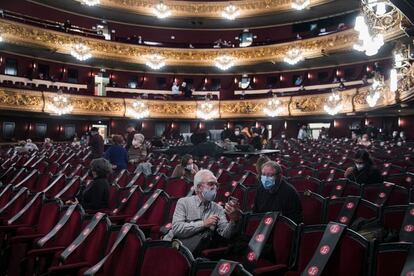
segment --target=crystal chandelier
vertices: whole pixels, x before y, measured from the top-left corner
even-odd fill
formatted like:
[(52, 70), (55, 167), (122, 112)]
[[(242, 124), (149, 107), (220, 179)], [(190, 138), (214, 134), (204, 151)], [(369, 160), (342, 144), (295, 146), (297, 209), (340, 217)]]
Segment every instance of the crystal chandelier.
[(0, 42), (3, 42), (3, 38), (0, 33)]
[(214, 104), (209, 100), (211, 99), (207, 98), (202, 103), (198, 105), (196, 113), (198, 118), (205, 119), (203, 120), (208, 120), (213, 119), (219, 117), (219, 113), (218, 109), (214, 107)]
[(302, 10), (306, 8), (310, 5), (310, 0), (292, 0), (291, 6), (293, 6), (291, 7), (297, 10)]
[(141, 119), (149, 116), (149, 110), (147, 106), (142, 100), (138, 98), (132, 104), (132, 108), (129, 108), (128, 111), (128, 115), (136, 119)]
[(94, 6), (100, 4), (100, 0), (81, 0), (81, 3), (88, 6)]
[(222, 56), (220, 56), (214, 59), (215, 66), (224, 71), (227, 70), (233, 66), (234, 66), (234, 59), (232, 56), (224, 55)]
[(57, 95), (53, 97), (52, 102), (48, 106), (51, 111), (52, 114), (55, 114), (60, 116), (66, 114), (68, 114), (72, 112), (73, 108), (68, 97), (69, 96), (64, 95), (62, 91), (60, 89), (57, 93)]
[(370, 88), (367, 96), (366, 99), (367, 102), (370, 107), (375, 107), (375, 106), (380, 98), (382, 93), (383, 93), (385, 88), (384, 77), (382, 76), (378, 73), (376, 73), (373, 80), (373, 83)]
[(284, 58), (284, 62), (285, 62), (291, 65), (295, 65), (296, 64), (304, 59), (303, 54), (301, 49), (297, 48), (295, 48), (288, 50), (288, 51)]
[(239, 10), (235, 5), (231, 4), (230, 3), (222, 12), (222, 17), (228, 20), (234, 20), (240, 15), (240, 11)]
[(267, 103), (263, 110), (263, 111), (267, 116), (274, 117), (278, 116), (282, 110), (282, 105), (276, 94), (273, 95), (273, 96)]
[(73, 45), (72, 44), (71, 51), (72, 52), (70, 52), (72, 56), (81, 61), (85, 61), (93, 56), (92, 55), (90, 52), (90, 51), (89, 47), (82, 43), (78, 43)]
[(392, 29), (400, 24), (402, 16), (401, 14), (389, 0), (361, 0), (361, 6), (362, 14), (356, 18), (355, 29), (359, 34), (359, 42), (354, 45), (354, 49), (363, 52), (368, 56), (372, 56), (377, 54), (379, 50), (384, 44), (384, 34), (386, 34), (388, 30)]
[(169, 7), (162, 2), (160, 2), (160, 3), (154, 6), (153, 11), (154, 15), (158, 18), (162, 19), (170, 16), (171, 15), (171, 11)]
[(148, 66), (152, 69), (154, 70), (158, 70), (165, 66), (165, 58), (158, 54), (152, 54), (147, 57), (146, 64)]
[(324, 109), (328, 114), (333, 116), (337, 114), (343, 109), (342, 100), (338, 92), (338, 91), (333, 89), (332, 92), (333, 93), (329, 96), (328, 100), (324, 106)]

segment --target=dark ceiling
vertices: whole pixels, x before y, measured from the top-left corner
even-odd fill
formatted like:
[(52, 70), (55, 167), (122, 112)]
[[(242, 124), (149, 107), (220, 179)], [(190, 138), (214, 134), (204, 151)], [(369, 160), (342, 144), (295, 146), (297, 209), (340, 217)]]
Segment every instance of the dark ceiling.
[[(139, 15), (135, 13), (123, 10), (117, 10), (98, 6), (92, 7), (85, 6), (73, 0), (25, 0), (28, 2), (40, 4), (80, 15), (117, 22), (147, 26), (156, 26), (166, 28), (204, 29), (228, 29), (232, 28), (237, 29), (288, 24), (314, 20), (320, 18), (332, 17), (359, 9), (360, 0), (338, 0), (306, 10), (300, 11), (291, 11), (287, 12), (247, 18), (242, 18), (232, 21), (222, 19), (192, 18), (169, 18), (161, 20), (153, 16)], [(11, 0), (1, 0), (5, 2)]]
[[(303, 61), (294, 66), (291, 66), (283, 62), (278, 62), (274, 64), (269, 61), (259, 64), (252, 65), (236, 66), (225, 72), (221, 71), (215, 67), (172, 66), (166, 66), (161, 70), (155, 71), (162, 73), (187, 74), (201, 74), (205, 75), (212, 74), (228, 74), (259, 73), (285, 71), (317, 68), (318, 67), (327, 67), (350, 63), (360, 63), (371, 60), (390, 58), (395, 43), (391, 42), (385, 45), (377, 55), (370, 58), (363, 53), (352, 50), (331, 54), (321, 57)], [(24, 55), (36, 58), (45, 59), (58, 62), (75, 64), (77, 65), (82, 64), (96, 68), (106, 68), (116, 70), (147, 72), (152, 72), (149, 68), (142, 64), (130, 63), (119, 61), (96, 58), (92, 58), (86, 62), (82, 63), (77, 60), (70, 55), (58, 53), (48, 49), (42, 48), (38, 48), (31, 46), (24, 46), (5, 43), (0, 44), (0, 50), (11, 53)]]

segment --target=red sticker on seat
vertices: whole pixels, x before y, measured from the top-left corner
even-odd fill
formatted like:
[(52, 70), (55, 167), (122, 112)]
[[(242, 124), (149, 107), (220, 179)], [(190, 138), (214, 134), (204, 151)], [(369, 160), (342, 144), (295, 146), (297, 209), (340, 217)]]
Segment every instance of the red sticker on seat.
[(231, 263), (229, 263), (225, 262), (227, 263), (222, 263), (219, 268), (218, 271), (218, 272), (220, 275), (224, 275), (230, 272), (231, 265), (229, 264)]
[(319, 271), (318, 267), (314, 266), (313, 266), (309, 268), (308, 271), (308, 275), (313, 276), (317, 275), (317, 274)]
[(326, 245), (325, 245), (321, 247), (320, 250), (320, 254), (325, 255), (329, 253), (330, 251), (330, 246)]

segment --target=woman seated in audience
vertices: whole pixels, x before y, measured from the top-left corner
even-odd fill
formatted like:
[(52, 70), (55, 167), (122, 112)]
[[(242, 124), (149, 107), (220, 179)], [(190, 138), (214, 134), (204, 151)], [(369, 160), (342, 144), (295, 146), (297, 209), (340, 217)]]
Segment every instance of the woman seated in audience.
[(127, 169), (128, 163), (128, 154), (126, 150), (122, 145), (124, 141), (123, 137), (120, 135), (114, 135), (112, 139), (113, 143), (113, 144), (105, 153), (104, 158), (110, 161), (110, 162), (113, 166), (114, 169), (118, 170)]
[(183, 155), (185, 156), (182, 156), (180, 164), (177, 165), (174, 170), (171, 177), (183, 177), (188, 180), (192, 182), (194, 178), (194, 176), (199, 170), (199, 169), (197, 165), (193, 163), (193, 159), (191, 155), (187, 154)]
[(367, 147), (371, 146), (371, 142), (369, 138), (368, 134), (364, 134), (363, 133), (362, 138), (358, 139), (358, 140), (357, 144), (363, 146)]
[(43, 148), (45, 149), (49, 149), (53, 146), (52, 142), (50, 138), (46, 138), (44, 139)]
[(128, 149), (129, 162), (132, 163), (139, 163), (142, 161), (144, 161), (147, 155), (147, 149), (144, 143), (145, 138), (144, 135), (140, 134), (141, 133), (137, 133), (133, 135), (132, 146)]
[(27, 139), (26, 142), (26, 144), (24, 146), (25, 149), (30, 152), (34, 151), (38, 151), (39, 150), (36, 144), (33, 143), (31, 139)]
[(370, 155), (368, 151), (364, 150), (358, 150), (355, 155), (354, 161), (355, 165), (347, 169), (345, 173), (345, 177), (351, 180), (361, 184), (370, 184), (381, 183), (383, 180), (380, 171), (375, 167)]
[(90, 165), (91, 169), (90, 169), (93, 177), (93, 181), (83, 190), (75, 201), (67, 201), (66, 204), (71, 204), (80, 203), (84, 209), (89, 210), (96, 211), (108, 208), (109, 194), (109, 183), (107, 178), (112, 172), (111, 164), (105, 159), (103, 158), (93, 159)]

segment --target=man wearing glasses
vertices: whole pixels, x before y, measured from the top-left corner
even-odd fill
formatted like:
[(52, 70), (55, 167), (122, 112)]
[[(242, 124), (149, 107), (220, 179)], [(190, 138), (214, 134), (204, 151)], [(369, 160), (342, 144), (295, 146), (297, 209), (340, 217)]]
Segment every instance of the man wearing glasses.
[(274, 212), (276, 211), (280, 212), (285, 216), (293, 220), (294, 222), (299, 223), (303, 221), (302, 206), (296, 189), (282, 179), (282, 173), (281, 168), (275, 161), (268, 161), (262, 165), (261, 169), (260, 184), (256, 194), (254, 207), (253, 209), (254, 213)]
[[(237, 231), (241, 215), (240, 207), (237, 201), (231, 201), (225, 204), (225, 208), (214, 202), (217, 191), (217, 179), (211, 171), (207, 170), (200, 170), (195, 174), (193, 184), (195, 195), (179, 199), (173, 216), (172, 229), (163, 239), (170, 240), (173, 238), (181, 240), (195, 255), (208, 246), (215, 234), (217, 234), (227, 239), (233, 236)], [(229, 219), (230, 221), (227, 220), (226, 215)]]

